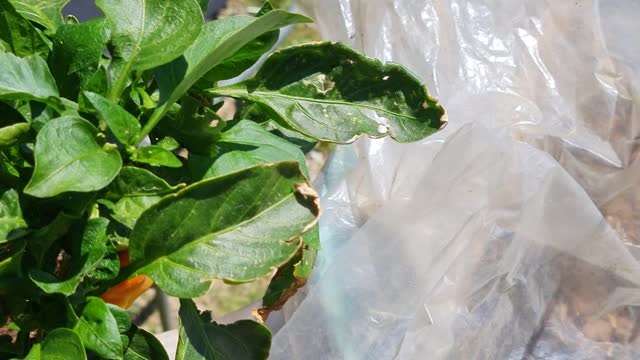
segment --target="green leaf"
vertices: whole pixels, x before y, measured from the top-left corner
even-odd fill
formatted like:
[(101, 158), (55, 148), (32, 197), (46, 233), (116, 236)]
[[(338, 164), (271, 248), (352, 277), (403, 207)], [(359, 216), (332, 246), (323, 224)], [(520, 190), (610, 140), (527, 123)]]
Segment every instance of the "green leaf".
[(178, 188), (170, 185), (164, 180), (158, 177), (149, 171), (144, 169), (130, 166), (125, 166), (121, 171), (117, 178), (111, 183), (108, 189), (107, 198), (114, 200), (118, 200), (124, 197), (129, 196), (164, 195), (174, 191)]
[(52, 120), (46, 124), (38, 134), (35, 147), (35, 169), (32, 177), (23, 192), (36, 197), (51, 197), (68, 191), (87, 192), (99, 190), (108, 185), (116, 176), (121, 168), (122, 162), (120, 155), (117, 151), (106, 151), (96, 142), (97, 130), (93, 125), (81, 118), (72, 116), (66, 116)]
[(173, 137), (166, 136), (168, 137), (165, 137), (156, 144), (157, 145), (165, 149), (173, 152), (179, 150), (181, 146), (180, 145)]
[(121, 334), (129, 331), (132, 325), (131, 319), (129, 313), (125, 310), (115, 305), (106, 303), (106, 305), (111, 312), (113, 316), (116, 321), (118, 329)]
[(65, 235), (75, 220), (74, 217), (67, 215), (63, 212), (59, 212), (53, 221), (47, 225), (35, 231), (29, 235), (28, 240), (29, 252), (35, 259), (37, 268), (40, 268), (50, 248)]
[(37, 56), (25, 58), (20, 58), (10, 53), (0, 54), (0, 89), (0, 99), (31, 99), (43, 101), (52, 96), (58, 96), (58, 91), (54, 80), (44, 60)]
[(6, 127), (0, 128), (0, 147), (12, 146), (24, 135), (30, 130), (31, 126), (27, 123), (20, 123), (12, 125)]
[(69, 273), (66, 278), (62, 280), (49, 273), (36, 269), (31, 269), (30, 276), (34, 283), (46, 293), (61, 293), (68, 296), (73, 294), (82, 280), (87, 276), (91, 277), (103, 258), (107, 252), (107, 237), (106, 233), (109, 223), (107, 219), (103, 218), (95, 218), (89, 220), (76, 231), (71, 231), (71, 240), (73, 247), (70, 252), (72, 258)]
[(124, 360), (170, 360), (164, 348), (158, 339), (152, 334), (134, 325), (127, 333), (129, 340), (129, 344), (124, 354)]
[[(106, 68), (104, 66), (100, 66), (96, 72), (88, 81), (86, 85), (81, 90), (101, 94), (103, 95), (107, 93), (108, 89), (108, 77)], [(81, 95), (78, 100), (82, 107), (84, 99)]]
[(127, 111), (117, 104), (98, 94), (90, 92), (83, 92), (84, 95), (97, 113), (98, 119), (104, 121), (117, 139), (123, 144), (128, 145), (134, 145), (132, 142), (135, 138), (140, 130), (140, 125), (137, 119)]
[(294, 294), (297, 292), (298, 286), (294, 273), (295, 265), (301, 261), (301, 255), (296, 255), (287, 263), (278, 269), (277, 273), (273, 277), (263, 298), (263, 307), (260, 312), (261, 317), (270, 312), (272, 308), (275, 309), (280, 305), (280, 306)]
[(70, 329), (60, 328), (48, 333), (43, 343), (34, 345), (30, 352), (24, 360), (66, 360), (70, 359), (79, 360), (86, 360), (87, 358), (82, 342), (79, 336)]
[(358, 135), (366, 134), (372, 137), (382, 137), (388, 135), (400, 142), (417, 141), (439, 130), (445, 124), (444, 111), (428, 93), (426, 87), (413, 75), (400, 65), (388, 64), (367, 57), (342, 44), (329, 42), (303, 45), (282, 50), (271, 55), (254, 78), (241, 83), (210, 90), (213, 95), (235, 97), (259, 104), (270, 111), (271, 118), (286, 126), (313, 138), (325, 141), (345, 143), (353, 141)]
[(62, 10), (69, 0), (10, 0), (10, 1), (18, 12), (27, 19), (43, 26), (53, 32), (61, 25), (63, 25)]
[(320, 237), (318, 224), (316, 226), (303, 235), (303, 239), (302, 258), (300, 262), (295, 264), (294, 276), (298, 279), (307, 280), (310, 276), (316, 261), (317, 253), (320, 249)]
[(220, 154), (215, 160), (212, 165), (201, 178), (210, 178), (219, 176), (251, 167), (256, 165), (287, 160), (293, 160), (298, 161), (304, 175), (308, 178), (308, 172), (306, 167), (304, 155), (298, 147), (272, 134), (254, 122), (242, 120), (235, 126), (222, 134), (221, 138), (218, 143)]
[(172, 152), (167, 150), (160, 146), (154, 145), (149, 145), (136, 150), (131, 156), (131, 160), (135, 162), (148, 164), (154, 166), (163, 166), (175, 168), (181, 167), (182, 163)]
[(7, 186), (12, 187), (19, 187), (22, 185), (22, 181), (20, 177), (20, 174), (16, 168), (11, 162), (7, 161), (3, 153), (0, 156), (0, 182)]
[(81, 88), (86, 86), (99, 68), (100, 60), (109, 38), (109, 29), (106, 22), (102, 17), (83, 23), (62, 25), (55, 34), (53, 41), (53, 49), (48, 59), (49, 67), (59, 87), (60, 95), (70, 99), (76, 99)]
[(285, 303), (293, 296), (297, 293), (299, 289), (306, 285), (315, 264), (317, 254), (320, 249), (320, 227), (316, 224), (313, 228), (302, 235), (303, 245), (299, 252), (287, 263), (279, 268), (273, 277), (262, 299), (262, 308), (258, 309), (258, 314), (262, 321), (266, 321), (270, 313), (276, 310), (280, 310)]
[(270, 121), (261, 125), (274, 134), (294, 144), (299, 147), (302, 152), (306, 154), (314, 148), (318, 142), (313, 138), (304, 135), (298, 132), (289, 129), (281, 125), (274, 121)]
[(135, 226), (135, 224), (144, 211), (156, 203), (161, 200), (161, 196), (148, 195), (150, 196), (129, 196), (125, 197), (115, 204), (113, 218), (124, 225), (131, 229)]
[[(224, 125), (215, 112), (206, 107), (203, 107), (197, 99), (186, 95), (181, 101), (180, 108), (173, 121), (166, 121), (160, 124), (159, 131), (165, 134), (170, 135), (176, 139), (186, 148), (192, 153), (210, 156), (214, 156), (217, 152), (217, 148), (216, 143), (220, 136), (220, 132)], [(211, 126), (213, 122), (216, 126)]]
[[(50, 51), (42, 36), (16, 9), (9, 0), (0, 0), (0, 40), (6, 49), (18, 56), (23, 57), (35, 54), (45, 54)], [(0, 68), (4, 69), (1, 63)]]
[[(266, 33), (256, 38), (248, 43), (234, 54), (223, 61), (208, 72), (203, 78), (211, 84), (221, 80), (233, 78), (241, 74), (252, 66), (277, 43), (279, 36), (279, 30), (275, 30)], [(270, 2), (266, 1), (255, 17), (260, 17), (272, 11), (273, 7)]]
[(256, 17), (259, 17), (275, 9), (269, 0), (265, 0), (263, 3), (263, 5), (260, 9), (256, 14)]
[(320, 248), (319, 230), (319, 226), (316, 225), (302, 236), (303, 240), (303, 245), (298, 254), (294, 257), (286, 264), (280, 267), (271, 280), (268, 288), (263, 298), (263, 307), (257, 311), (264, 322), (272, 311), (281, 309), (283, 305), (303, 287), (306, 283), (311, 274), (316, 258), (317, 253)]
[(96, 4), (103, 12), (111, 25), (113, 50), (114, 83), (109, 97), (112, 101), (117, 99), (126, 86), (129, 75), (134, 71), (148, 70), (169, 62), (180, 56), (193, 42), (200, 32), (204, 19), (198, 3), (193, 0), (136, 0), (132, 1), (118, 0), (97, 0)]
[(169, 195), (143, 213), (133, 230), (130, 239), (131, 272), (150, 275), (162, 290), (173, 296), (186, 298), (200, 295), (208, 290), (212, 277), (235, 281), (249, 281), (268, 274), (272, 269), (286, 262), (300, 247), (298, 236), (314, 223), (318, 214), (317, 197), (300, 172), (298, 163), (290, 161), (258, 166), (193, 184), (174, 195)]
[(200, 6), (202, 13), (204, 13), (208, 10), (208, 6), (210, 1), (208, 0), (197, 0), (199, 6)]
[(94, 352), (100, 357), (108, 359), (123, 359), (123, 348), (116, 320), (107, 306), (101, 299), (94, 297), (89, 297), (80, 317), (73, 330), (79, 335), (85, 348)]
[(108, 282), (114, 279), (118, 276), (120, 269), (120, 261), (115, 244), (110, 241), (106, 241), (106, 252), (102, 259), (95, 264), (92, 271), (87, 273), (87, 275), (83, 280), (81, 284), (82, 294), (93, 294), (104, 293), (107, 289), (105, 287)]
[(109, 187), (107, 197), (115, 201), (117, 201), (113, 208), (113, 218), (132, 229), (140, 215), (148, 208), (159, 201), (165, 195), (175, 191), (182, 186), (172, 187), (162, 179), (147, 170), (135, 167), (123, 167), (119, 175)]
[(40, 102), (32, 101), (25, 104), (26, 109), (22, 110), (25, 117), (30, 118), (31, 127), (38, 133), (44, 125), (53, 119), (64, 115), (79, 116), (78, 111), (78, 104), (72, 101), (62, 97), (49, 97)]
[(258, 18), (239, 16), (225, 18), (205, 24), (200, 34), (196, 40), (185, 52), (183, 56), (154, 70), (160, 91), (160, 105), (154, 112), (142, 134), (148, 133), (167, 112), (170, 106), (183, 96), (199, 79), (221, 62), (233, 55), (247, 44), (263, 34), (291, 24), (311, 22), (310, 18), (280, 10), (274, 10)]
[(23, 238), (15, 240), (0, 243), (0, 279), (5, 279), (9, 278), (14, 279), (20, 279), (22, 275), (22, 260), (25, 250), (26, 243)]
[(181, 298), (179, 314), (180, 318), (179, 337), (176, 360), (206, 360), (229, 359), (259, 360), (268, 358), (271, 342), (271, 332), (261, 324), (248, 320), (242, 320), (230, 325), (223, 325), (212, 322), (210, 312), (200, 313), (192, 300)]
[(267, 33), (257, 38), (249, 43), (239, 50), (233, 55), (223, 61), (202, 77), (202, 79), (207, 81), (207, 85), (210, 86), (216, 82), (222, 80), (231, 79), (242, 74), (252, 66), (266, 53), (276, 44), (279, 37), (279, 31), (275, 30)]
[(28, 231), (28, 227), (23, 217), (21, 207), (19, 200), (19, 195), (17, 191), (13, 189), (6, 189), (0, 186), (0, 243), (8, 240), (12, 240), (20, 237)]

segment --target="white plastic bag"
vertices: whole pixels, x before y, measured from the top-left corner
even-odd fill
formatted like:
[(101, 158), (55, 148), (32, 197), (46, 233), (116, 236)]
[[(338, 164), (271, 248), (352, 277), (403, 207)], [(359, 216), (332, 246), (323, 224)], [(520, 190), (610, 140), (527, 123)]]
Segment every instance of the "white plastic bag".
[(630, 1), (346, 0), (303, 0), (303, 10), (313, 16), (327, 39), (344, 41), (372, 56), (404, 64), (419, 75), (447, 110), (450, 124), (446, 130), (417, 144), (400, 145), (388, 140), (362, 140), (337, 152), (326, 173), (321, 230), (323, 245), (319, 266), (309, 288), (285, 311), (286, 323), (274, 336), (271, 359), (640, 359), (640, 202), (638, 149), (640, 144), (640, 43), (634, 39), (640, 29), (640, 3)]

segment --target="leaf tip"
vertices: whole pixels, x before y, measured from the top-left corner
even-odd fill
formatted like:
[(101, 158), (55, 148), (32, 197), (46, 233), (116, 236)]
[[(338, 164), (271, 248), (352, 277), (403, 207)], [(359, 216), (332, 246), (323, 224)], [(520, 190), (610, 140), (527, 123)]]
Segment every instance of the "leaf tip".
[(441, 124), (439, 128), (439, 130), (441, 130), (445, 128), (447, 126), (448, 122), (448, 116), (446, 112), (441, 116), (440, 120)]

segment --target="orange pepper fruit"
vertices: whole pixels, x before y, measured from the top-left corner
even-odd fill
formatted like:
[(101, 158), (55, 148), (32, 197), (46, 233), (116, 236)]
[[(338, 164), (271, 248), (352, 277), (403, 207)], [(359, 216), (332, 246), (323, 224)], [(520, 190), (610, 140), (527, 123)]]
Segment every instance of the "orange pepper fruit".
[(149, 277), (145, 275), (138, 275), (120, 283), (109, 290), (101, 296), (101, 299), (108, 303), (118, 306), (126, 310), (134, 303), (137, 298), (153, 285), (153, 280)]
[[(138, 275), (120, 283), (107, 291), (106, 293), (101, 296), (101, 299), (106, 302), (120, 307), (126, 310), (134, 303), (136, 299), (153, 285), (153, 280), (145, 275)], [(118, 253), (121, 268), (126, 267), (130, 262), (128, 250), (119, 251)]]

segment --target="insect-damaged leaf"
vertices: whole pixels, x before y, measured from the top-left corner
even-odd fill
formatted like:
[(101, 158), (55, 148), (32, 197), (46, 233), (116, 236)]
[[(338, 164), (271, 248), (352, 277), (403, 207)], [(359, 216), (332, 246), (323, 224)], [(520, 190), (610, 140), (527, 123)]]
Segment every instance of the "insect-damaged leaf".
[(366, 134), (372, 137), (382, 137), (388, 135), (400, 142), (417, 141), (439, 130), (444, 124), (444, 111), (428, 93), (426, 87), (403, 67), (393, 64), (383, 64), (378, 60), (366, 57), (341, 43), (327, 43), (310, 44), (284, 49), (271, 55), (254, 78), (240, 83), (210, 90), (212, 94), (239, 98), (259, 104), (275, 120), (283, 125), (320, 140), (335, 142), (351, 142), (360, 134)]
[(264, 34), (290, 24), (310, 22), (311, 20), (301, 15), (293, 14), (283, 10), (273, 10), (260, 17), (256, 18), (245, 16), (239, 16), (222, 19), (205, 24), (201, 33), (193, 44), (185, 51), (184, 55), (170, 63), (158, 68), (155, 72), (160, 90), (161, 100), (161, 105), (151, 117), (159, 119), (168, 111), (168, 107), (179, 99), (184, 94), (203, 76), (216, 66), (237, 52), (250, 42)]

